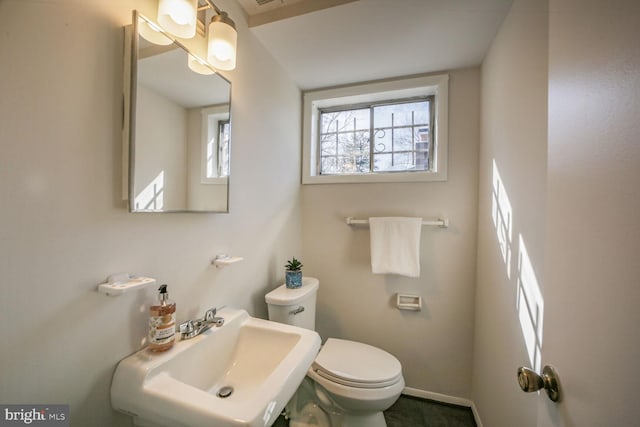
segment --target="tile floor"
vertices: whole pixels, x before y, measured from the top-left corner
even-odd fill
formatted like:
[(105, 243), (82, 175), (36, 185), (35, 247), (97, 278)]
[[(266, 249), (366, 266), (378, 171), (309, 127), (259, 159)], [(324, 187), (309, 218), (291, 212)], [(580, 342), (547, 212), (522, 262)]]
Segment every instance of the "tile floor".
[[(387, 423), (387, 427), (477, 427), (471, 409), (467, 407), (443, 403), (420, 398), (402, 395), (394, 405), (384, 412), (385, 419)], [(288, 427), (288, 423), (283, 417), (279, 417), (273, 427)]]
[(472, 410), (467, 407), (443, 403), (425, 399), (402, 395), (391, 408), (384, 412), (385, 419), (388, 427), (476, 427)]

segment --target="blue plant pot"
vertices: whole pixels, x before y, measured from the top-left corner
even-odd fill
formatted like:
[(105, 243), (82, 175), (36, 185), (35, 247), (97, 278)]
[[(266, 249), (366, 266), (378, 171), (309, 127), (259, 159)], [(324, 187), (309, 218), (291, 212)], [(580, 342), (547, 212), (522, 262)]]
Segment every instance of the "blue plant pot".
[(300, 288), (302, 285), (302, 272), (300, 271), (286, 271), (285, 279), (286, 287), (291, 289)]

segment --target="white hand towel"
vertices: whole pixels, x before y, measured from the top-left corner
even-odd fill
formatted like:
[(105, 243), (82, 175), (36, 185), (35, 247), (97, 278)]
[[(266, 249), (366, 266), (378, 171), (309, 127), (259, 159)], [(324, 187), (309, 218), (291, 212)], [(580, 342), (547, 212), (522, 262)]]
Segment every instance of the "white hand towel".
[(420, 239), (422, 224), (422, 218), (394, 217), (369, 217), (372, 273), (377, 274), (397, 274), (412, 277), (420, 277)]

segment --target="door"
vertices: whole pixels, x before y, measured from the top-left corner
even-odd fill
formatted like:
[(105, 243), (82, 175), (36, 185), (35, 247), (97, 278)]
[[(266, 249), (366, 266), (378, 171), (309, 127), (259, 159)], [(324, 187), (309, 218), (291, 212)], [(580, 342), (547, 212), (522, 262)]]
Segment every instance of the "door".
[(550, 0), (549, 65), (549, 109), (546, 268), (544, 284), (545, 314), (542, 363), (555, 366), (561, 382), (562, 400), (557, 404), (551, 403), (543, 392), (538, 401), (538, 426), (629, 426), (640, 425), (640, 257), (640, 42), (640, 3), (635, 0)]

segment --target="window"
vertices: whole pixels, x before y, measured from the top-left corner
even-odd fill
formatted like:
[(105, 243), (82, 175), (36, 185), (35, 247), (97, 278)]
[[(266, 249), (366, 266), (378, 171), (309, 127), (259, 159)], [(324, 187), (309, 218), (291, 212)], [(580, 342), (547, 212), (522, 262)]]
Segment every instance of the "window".
[(443, 75), (400, 80), (309, 92), (304, 94), (303, 155), (303, 183), (393, 182), (446, 180), (447, 112), (447, 102), (448, 76)]
[(230, 159), (229, 152), (230, 122), (228, 119), (218, 121), (218, 160), (219, 158), (217, 176), (222, 177), (228, 177), (229, 173), (229, 161)]
[(202, 148), (201, 183), (206, 184), (227, 184), (229, 172), (230, 157), (229, 148), (229, 141), (230, 123), (229, 118), (228, 105), (218, 106), (206, 107), (201, 110), (202, 136)]
[(432, 117), (434, 97), (430, 96), (426, 98), (376, 104), (369, 104), (356, 107), (340, 107), (320, 110), (319, 119), (319, 175), (357, 174), (361, 173), (410, 171), (431, 171), (433, 166), (431, 150), (432, 146)]

